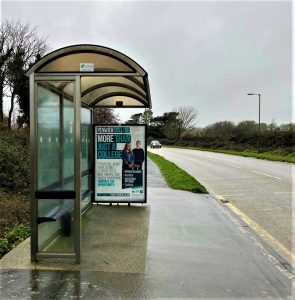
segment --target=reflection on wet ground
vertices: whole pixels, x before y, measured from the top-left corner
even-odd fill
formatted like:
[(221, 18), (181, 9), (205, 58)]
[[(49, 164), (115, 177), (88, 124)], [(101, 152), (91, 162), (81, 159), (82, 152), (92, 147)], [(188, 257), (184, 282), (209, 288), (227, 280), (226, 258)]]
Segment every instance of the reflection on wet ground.
[(107, 298), (112, 299), (121, 298), (137, 298), (141, 292), (144, 274), (128, 274), (120, 273), (98, 272), (61, 271), (27, 270), (8, 270), (2, 271), (1, 278), (3, 285), (0, 291), (2, 299), (77, 299), (81, 298), (90, 299), (100, 299)]

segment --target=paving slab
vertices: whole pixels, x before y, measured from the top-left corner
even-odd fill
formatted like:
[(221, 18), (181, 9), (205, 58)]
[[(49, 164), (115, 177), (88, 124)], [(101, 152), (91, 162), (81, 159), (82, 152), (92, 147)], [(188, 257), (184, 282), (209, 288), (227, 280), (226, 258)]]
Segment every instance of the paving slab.
[(10, 252), (0, 260), (0, 269), (19, 269), (81, 271), (92, 271), (130, 273), (141, 273), (146, 271), (146, 263), (149, 225), (150, 206), (135, 205), (130, 207), (124, 206), (95, 205), (86, 211), (82, 218), (81, 260), (81, 264), (77, 264), (72, 261), (67, 262), (61, 259), (45, 259), (41, 260), (37, 263), (32, 263), (30, 259), (30, 237), (20, 246)]

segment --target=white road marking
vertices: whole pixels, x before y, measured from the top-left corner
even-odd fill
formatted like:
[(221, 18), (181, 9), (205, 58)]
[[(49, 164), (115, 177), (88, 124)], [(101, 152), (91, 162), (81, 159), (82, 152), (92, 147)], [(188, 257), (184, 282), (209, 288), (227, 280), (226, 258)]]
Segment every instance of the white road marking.
[(252, 172), (257, 173), (257, 174), (269, 177), (274, 178), (280, 180), (281, 180), (281, 178), (274, 176), (263, 173), (262, 173), (252, 170)]
[(204, 158), (210, 161), (216, 162), (217, 160), (216, 159), (206, 158)]
[(295, 194), (295, 192), (289, 191), (290, 192), (286, 192), (282, 191), (283, 192), (274, 192), (274, 194)]
[(234, 165), (226, 163), (223, 164), (231, 167), (234, 167), (240, 169), (241, 169), (241, 167)]
[(219, 195), (222, 197), (236, 196), (242, 196), (247, 195), (245, 193), (242, 193), (238, 194), (233, 194)]

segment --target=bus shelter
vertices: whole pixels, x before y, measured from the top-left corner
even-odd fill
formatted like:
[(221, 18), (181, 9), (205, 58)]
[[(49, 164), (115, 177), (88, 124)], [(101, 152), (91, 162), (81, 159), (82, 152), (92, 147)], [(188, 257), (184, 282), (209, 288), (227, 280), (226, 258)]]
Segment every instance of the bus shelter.
[(56, 258), (73, 258), (79, 264), (81, 255), (81, 216), (91, 203), (93, 199), (93, 141), (92, 126), (93, 120), (92, 111), (94, 107), (129, 108), (151, 108), (151, 102), (147, 72), (139, 65), (129, 57), (115, 50), (101, 46), (84, 44), (66, 47), (49, 53), (34, 64), (27, 73), (30, 79), (30, 132), (31, 154), (31, 260), (36, 261), (41, 257)]

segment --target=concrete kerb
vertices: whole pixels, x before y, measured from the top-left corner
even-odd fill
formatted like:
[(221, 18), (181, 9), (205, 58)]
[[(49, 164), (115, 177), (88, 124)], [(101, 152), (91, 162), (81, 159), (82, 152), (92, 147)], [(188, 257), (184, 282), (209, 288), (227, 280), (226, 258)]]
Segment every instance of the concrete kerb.
[[(279, 263), (280, 265), (294, 276), (295, 274), (295, 263), (294, 254), (291, 253), (268, 233), (265, 229), (262, 228), (255, 222), (239, 210), (238, 208), (223, 197), (219, 195), (217, 195), (213, 192), (209, 190), (210, 195), (214, 199), (219, 203), (228, 211), (227, 215), (232, 221), (232, 222), (238, 226), (241, 232), (247, 231), (255, 236), (256, 242), (260, 244), (258, 248), (262, 251), (263, 252), (267, 251), (269, 256), (270, 256), (270, 260), (275, 261), (275, 264)], [(262, 248), (265, 250), (261, 250)]]

